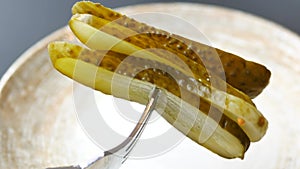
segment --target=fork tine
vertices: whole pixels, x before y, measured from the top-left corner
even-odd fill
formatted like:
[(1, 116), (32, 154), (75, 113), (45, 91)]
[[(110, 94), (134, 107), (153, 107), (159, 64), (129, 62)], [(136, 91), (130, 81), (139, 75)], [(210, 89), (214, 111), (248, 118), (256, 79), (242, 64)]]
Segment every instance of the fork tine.
[(129, 138), (132, 138), (132, 140), (129, 144), (126, 150), (125, 149), (126, 155), (123, 157), (124, 159), (122, 163), (124, 163), (140, 137), (146, 125), (149, 120), (151, 115), (155, 108), (158, 98), (160, 90), (157, 88), (155, 88), (147, 104), (142, 116), (141, 117), (138, 123), (135, 128), (129, 136)]
[(141, 135), (156, 105), (160, 91), (156, 86), (151, 94), (147, 105), (137, 124), (127, 139), (121, 143), (121, 144), (110, 150), (105, 152), (104, 154), (106, 155), (111, 154), (117, 154), (121, 155), (123, 159), (122, 163), (124, 163), (128, 157), (128, 156), (134, 147)]

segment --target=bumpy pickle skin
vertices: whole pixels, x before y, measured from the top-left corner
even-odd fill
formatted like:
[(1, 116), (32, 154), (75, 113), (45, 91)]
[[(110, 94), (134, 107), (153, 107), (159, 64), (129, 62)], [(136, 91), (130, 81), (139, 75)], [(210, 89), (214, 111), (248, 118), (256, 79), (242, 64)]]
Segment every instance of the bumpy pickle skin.
[[(168, 32), (140, 23), (117, 12), (105, 7), (100, 4), (89, 2), (78, 2), (73, 6), (72, 11), (73, 14), (90, 14), (104, 19), (108, 21), (112, 21), (130, 29), (138, 34), (146, 33), (151, 34), (151, 38), (156, 41), (160, 42), (160, 47), (164, 48), (171, 51), (172, 50), (183, 55), (201, 65), (205, 65), (207, 69), (213, 72), (214, 74), (222, 76), (225, 71), (226, 80), (229, 84), (247, 94), (252, 98), (254, 98), (261, 93), (264, 88), (268, 85), (271, 74), (269, 70), (262, 65), (249, 61), (247, 61), (236, 55), (199, 43), (177, 35), (169, 34)], [(220, 58), (222, 66), (213, 66), (218, 63)], [(212, 57), (213, 53), (217, 53), (218, 57)], [(161, 35), (165, 35), (170, 38), (162, 38)], [(169, 44), (170, 40), (177, 43)]]
[[(238, 157), (243, 158), (244, 153), (248, 148), (250, 144), (250, 140), (238, 125), (233, 121), (208, 102), (202, 99), (198, 100), (194, 98), (197, 96), (187, 90), (186, 86), (180, 86), (173, 77), (167, 73), (157, 69), (151, 68), (151, 64), (158, 64), (153, 62), (146, 64), (148, 62), (139, 58), (133, 58), (124, 63), (124, 61), (128, 56), (110, 51), (92, 51), (73, 44), (69, 44), (64, 42), (55, 42), (49, 45), (49, 53), (53, 64), (56, 68), (69, 77), (73, 78), (71, 74), (64, 73), (67, 66), (59, 66), (58, 62), (65, 58), (83, 61), (84, 62), (106, 70), (120, 74), (120, 75), (129, 77), (154, 84), (166, 90), (179, 98), (183, 98), (188, 103), (194, 107), (199, 107), (199, 110), (217, 123), (219, 128), (235, 139), (239, 140), (239, 146), (243, 147), (242, 152), (240, 152)], [(221, 152), (217, 151), (209, 146), (212, 143), (208, 142), (203, 143), (199, 141), (199, 130), (197, 126), (200, 124), (195, 124), (190, 131), (184, 133), (194, 141), (202, 145), (207, 146), (212, 151), (226, 158), (236, 158), (225, 155)], [(171, 115), (165, 114), (161, 114), (169, 123), (173, 124), (175, 120), (174, 115), (170, 111)], [(81, 78), (79, 81), (93, 88), (93, 85), (89, 83), (80, 81), (85, 78)], [(109, 94), (111, 94), (107, 88), (102, 92)], [(193, 100), (200, 101), (201, 104), (193, 102)], [(165, 65), (159, 65), (160, 68), (168, 66)], [(178, 131), (182, 131), (182, 129), (177, 126)], [(179, 75), (180, 79), (184, 78), (183, 75)], [(145, 65), (150, 68), (145, 70)], [(181, 93), (180, 90), (186, 90)], [(184, 97), (180, 96), (183, 94), (185, 95)]]

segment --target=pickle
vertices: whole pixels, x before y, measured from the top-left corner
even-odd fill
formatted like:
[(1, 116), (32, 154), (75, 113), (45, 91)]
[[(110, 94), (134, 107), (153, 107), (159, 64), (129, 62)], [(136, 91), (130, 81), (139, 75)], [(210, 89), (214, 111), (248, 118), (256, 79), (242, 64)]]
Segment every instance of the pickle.
[[(71, 29), (73, 29), (72, 24), (74, 20), (78, 21), (83, 22), (99, 30), (112, 35), (127, 42), (134, 44), (143, 49), (150, 51), (155, 54), (162, 58), (164, 57), (169, 61), (175, 64), (182, 62), (184, 62), (193, 74), (196, 79), (201, 79), (205, 83), (211, 85), (220, 90), (224, 90), (230, 94), (234, 95), (241, 98), (254, 105), (249, 97), (225, 82), (224, 80), (207, 71), (207, 68), (202, 65), (200, 65), (196, 62), (173, 50), (173, 51), (169, 52), (170, 49), (160, 50), (156, 49), (162, 46), (158, 45), (162, 41), (157, 41), (151, 38), (153, 35), (148, 33), (144, 34), (138, 34), (130, 29), (129, 29), (118, 24), (113, 22), (112, 23), (108, 21), (89, 14), (77, 14), (72, 17), (70, 24)], [(218, 57), (214, 51), (211, 51), (211, 55), (216, 55), (210, 57)], [(176, 53), (176, 57), (167, 57), (174, 53)], [(211, 84), (212, 76), (215, 83)], [(79, 34), (78, 36), (79, 40), (83, 40)], [(76, 34), (76, 30), (72, 31)], [(128, 52), (124, 54), (129, 54)], [(217, 65), (218, 63), (213, 64)], [(153, 49), (146, 49), (151, 48)]]
[[(261, 93), (264, 88), (268, 85), (271, 73), (262, 65), (249, 61), (247, 61), (236, 55), (199, 43), (177, 35), (171, 34), (165, 31), (140, 23), (117, 12), (98, 4), (90, 2), (78, 2), (73, 6), (72, 11), (73, 14), (90, 14), (108, 21), (112, 21), (125, 27), (129, 28), (137, 34), (147, 34), (151, 36), (151, 39), (157, 42), (155, 47), (159, 47), (182, 55), (197, 63), (204, 65), (210, 71), (217, 75), (221, 76), (225, 73), (226, 80), (229, 84), (247, 94), (252, 98), (254, 98)], [(218, 60), (221, 60), (222, 66), (214, 66), (221, 61)], [(216, 55), (220, 57), (215, 57)]]
[[(151, 51), (145, 50), (135, 45), (118, 38), (112, 35), (108, 34), (74, 18), (72, 18), (69, 23), (70, 26), (73, 32), (77, 37), (83, 43), (87, 46), (92, 49), (103, 50), (110, 50), (129, 55), (134, 54), (135, 57), (141, 58), (154, 61), (165, 64), (184, 74), (194, 80), (196, 84), (200, 83), (207, 88), (206, 89), (197, 94), (203, 96), (208, 100), (216, 105), (220, 109), (227, 109), (231, 111), (226, 111), (223, 113), (229, 113), (226, 115), (234, 121), (239, 124), (240, 121), (244, 121), (240, 126), (247, 135), (251, 141), (257, 141), (261, 139), (264, 135), (266, 131), (267, 127), (267, 122), (263, 116), (256, 108), (252, 102), (249, 103), (249, 99), (245, 100), (243, 99), (248, 97), (246, 95), (242, 98), (229, 94), (223, 90), (219, 90), (208, 84), (202, 79), (195, 79), (193, 72), (189, 72), (189, 67), (184, 67), (185, 64), (181, 65), (180, 62), (176, 64), (171, 60), (178, 58), (177, 55), (163, 55), (167, 57), (165, 58), (157, 55)], [(218, 79), (217, 77), (212, 79)], [(220, 80), (217, 82), (221, 82)], [(197, 90), (194, 92), (198, 92)]]
[[(179, 84), (167, 73), (153, 68), (145, 69), (144, 65), (158, 64), (151, 61), (131, 56), (130, 62), (123, 62), (129, 56), (111, 51), (101, 51), (85, 49), (77, 45), (71, 44), (64, 42), (54, 42), (49, 45), (49, 52), (53, 65), (62, 73), (77, 81), (102, 92), (144, 104), (146, 100), (133, 95), (129, 89), (129, 98), (125, 98), (126, 94), (122, 95), (119, 91), (126, 87), (126, 83), (132, 83), (139, 79), (139, 86), (133, 86), (139, 89), (131, 89), (138, 90), (149, 83), (157, 86), (166, 93), (170, 97), (168, 102), (172, 102), (172, 105), (166, 104), (167, 106), (164, 110), (157, 109), (168, 122), (199, 144), (204, 146), (223, 157), (230, 158), (243, 157), (250, 144), (250, 140), (238, 125), (208, 101), (202, 98), (196, 99), (197, 95), (189, 91), (186, 85)], [(206, 141), (202, 141), (200, 135), (203, 134), (203, 124), (210, 126), (215, 126), (215, 130), (220, 130), (220, 132), (214, 130)], [(168, 107), (173, 106), (174, 102), (179, 105), (188, 105), (187, 108), (193, 107), (193, 111), (189, 110), (195, 121), (183, 111), (181, 117), (177, 112), (181, 112), (181, 108), (177, 109)], [(105, 76), (96, 75), (94, 71), (84, 75), (77, 75), (81, 72), (86, 72), (89, 68), (95, 67), (96, 74), (98, 74), (99, 69), (104, 72), (110, 72), (111, 80), (105, 80)], [(222, 138), (225, 134), (231, 142), (224, 141), (215, 143), (209, 138)], [(185, 75), (181, 74), (177, 71), (173, 70), (181, 79), (185, 79)], [(116, 88), (117, 92), (113, 92), (112, 88), (113, 84), (118, 84)], [(171, 69), (166, 65), (161, 64), (159, 67), (165, 67)], [(121, 86), (120, 79), (124, 80), (122, 88)], [(85, 68), (79, 66), (84, 62)], [(113, 83), (112, 79), (115, 79), (119, 82)], [(121, 70), (117, 68), (123, 63)], [(70, 63), (66, 64), (66, 62), (72, 62), (74, 66)], [(175, 124), (179, 122), (185, 122), (181, 124)], [(224, 145), (228, 149), (224, 151)], [(109, 83), (107, 86), (102, 82)], [(197, 120), (198, 116), (203, 119)], [(195, 100), (200, 102), (195, 104)], [(237, 146), (239, 150), (236, 153)], [(138, 68), (137, 72), (133, 71)], [(228, 147), (236, 147), (232, 149)], [(190, 122), (185, 120), (190, 119)], [(183, 100), (185, 104), (181, 103)], [(95, 76), (90, 76), (94, 74)]]

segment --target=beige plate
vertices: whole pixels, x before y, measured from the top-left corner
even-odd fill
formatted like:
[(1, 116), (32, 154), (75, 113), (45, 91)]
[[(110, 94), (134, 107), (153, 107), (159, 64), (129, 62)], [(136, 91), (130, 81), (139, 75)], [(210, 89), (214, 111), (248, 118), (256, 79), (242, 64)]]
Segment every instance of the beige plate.
[[(300, 40), (298, 36), (276, 24), (242, 12), (211, 6), (197, 4), (174, 3), (170, 4), (155, 4), (126, 7), (118, 10), (129, 14), (147, 12), (163, 12), (177, 16), (197, 27), (198, 31), (191, 30), (187, 25), (177, 24), (178, 18), (163, 20), (160, 14), (145, 19), (145, 22), (150, 22), (154, 25), (161, 26), (171, 31), (180, 33), (198, 40), (197, 34), (201, 31), (214, 46), (227, 50), (247, 58), (264, 64), (273, 72), (270, 84), (267, 88), (255, 101), (258, 108), (262, 111), (269, 121), (269, 129), (265, 137), (260, 142), (253, 144), (248, 151), (244, 160), (225, 160), (214, 154), (186, 139), (171, 150), (154, 158), (139, 160), (129, 160), (123, 168), (167, 168), (178, 169), (182, 168), (243, 169), (282, 169), (291, 169), (300, 168), (300, 127), (298, 121), (300, 117), (300, 107), (299, 103), (300, 89), (300, 56)], [(19, 60), (10, 68), (1, 81), (0, 86), (0, 168), (38, 168), (66, 164), (77, 164), (79, 160), (85, 160), (99, 151), (85, 135), (77, 121), (73, 103), (73, 82), (62, 76), (53, 69), (49, 61), (46, 47), (49, 42), (56, 40), (70, 40), (75, 39), (67, 28), (63, 28), (39, 42), (21, 56)], [(136, 15), (137, 19), (142, 15)]]

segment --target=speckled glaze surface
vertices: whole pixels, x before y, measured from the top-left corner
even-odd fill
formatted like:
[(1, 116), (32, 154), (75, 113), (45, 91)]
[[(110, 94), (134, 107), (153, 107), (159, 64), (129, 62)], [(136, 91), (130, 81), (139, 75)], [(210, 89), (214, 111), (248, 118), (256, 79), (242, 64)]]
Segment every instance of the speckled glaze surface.
[[(118, 11), (134, 16), (146, 12), (158, 12), (176, 16), (191, 24), (201, 32), (212, 45), (225, 50), (242, 56), (247, 59), (264, 64), (271, 70), (272, 74), (270, 84), (261, 95), (254, 100), (257, 106), (270, 122), (269, 129), (266, 135), (260, 142), (252, 144), (246, 155), (244, 160), (227, 160), (215, 155), (187, 139), (173, 149), (162, 155), (152, 158), (140, 160), (129, 160), (122, 168), (191, 168), (232, 169), (236, 168), (243, 169), (291, 169), (300, 168), (300, 127), (297, 121), (300, 117), (300, 109), (298, 98), (300, 94), (300, 64), (300, 39), (297, 35), (278, 25), (260, 18), (238, 11), (208, 5), (181, 3), (172, 3), (170, 4), (156, 4), (133, 6), (118, 9)], [(0, 168), (24, 168), (35, 169), (61, 165), (76, 164), (95, 155), (101, 151), (85, 134), (76, 118), (76, 112), (73, 105), (72, 92), (72, 81), (64, 77), (54, 70), (49, 60), (47, 52), (47, 43), (56, 40), (70, 40), (74, 39), (68, 28), (62, 28), (36, 44), (21, 56), (2, 78), (0, 85)], [(184, 35), (197, 40), (192, 31), (176, 24), (174, 20), (168, 20), (167, 26), (163, 28), (175, 33), (179, 32)], [(149, 21), (153, 25), (162, 26), (166, 21), (153, 17)]]

